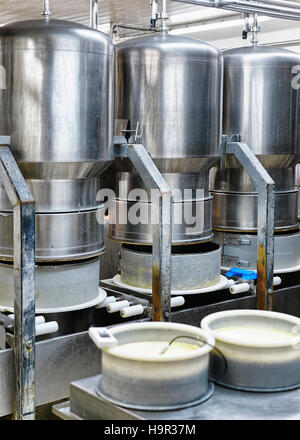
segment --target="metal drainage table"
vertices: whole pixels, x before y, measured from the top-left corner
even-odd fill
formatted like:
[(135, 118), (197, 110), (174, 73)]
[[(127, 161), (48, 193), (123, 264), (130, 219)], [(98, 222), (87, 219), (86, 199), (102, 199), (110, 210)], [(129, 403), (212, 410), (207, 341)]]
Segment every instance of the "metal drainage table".
[(76, 381), (71, 383), (70, 392), (70, 401), (59, 404), (53, 406), (53, 412), (62, 419), (114, 420), (208, 420), (300, 420), (300, 388), (290, 391), (271, 393), (259, 393), (245, 392), (228, 389), (220, 386), (215, 386), (215, 390), (213, 395), (210, 399), (203, 403), (189, 408), (173, 411), (139, 411), (120, 407), (110, 403), (99, 397), (95, 391), (99, 376), (95, 376)]

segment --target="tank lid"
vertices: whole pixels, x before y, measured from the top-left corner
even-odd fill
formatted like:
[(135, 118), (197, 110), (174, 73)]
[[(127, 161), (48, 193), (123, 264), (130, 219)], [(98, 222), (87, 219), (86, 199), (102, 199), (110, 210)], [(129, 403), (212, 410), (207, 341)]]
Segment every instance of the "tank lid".
[(112, 41), (108, 36), (101, 32), (80, 24), (72, 22), (60, 20), (53, 20), (41, 19), (39, 20), (30, 20), (11, 23), (0, 27), (0, 44), (1, 50), (6, 48), (12, 50), (61, 50), (70, 51), (93, 52), (103, 54), (112, 55), (114, 47)]
[(253, 67), (285, 67), (290, 68), (292, 65), (300, 63), (300, 55), (297, 53), (284, 48), (267, 46), (246, 46), (223, 51), (225, 68), (227, 67), (231, 68), (235, 66), (240, 67), (250, 66)]
[[(157, 33), (152, 35), (134, 38), (118, 44), (115, 49), (119, 55), (123, 52), (131, 52), (130, 56), (141, 56), (141, 51), (146, 57), (148, 53), (151, 58), (154, 51), (159, 52), (160, 56), (165, 58), (174, 57), (181, 57), (181, 56), (193, 58), (203, 61), (214, 62), (222, 62), (222, 52), (216, 47), (208, 43), (196, 39), (166, 34)], [(138, 49), (139, 53), (136, 52)]]

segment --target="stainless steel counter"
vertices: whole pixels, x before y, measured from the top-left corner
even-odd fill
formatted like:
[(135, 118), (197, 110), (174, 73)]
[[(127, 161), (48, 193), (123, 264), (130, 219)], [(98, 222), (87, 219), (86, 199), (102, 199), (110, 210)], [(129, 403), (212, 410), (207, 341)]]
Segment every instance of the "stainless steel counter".
[(64, 419), (114, 420), (207, 420), (300, 420), (300, 388), (292, 391), (272, 393), (254, 393), (231, 390), (220, 386), (215, 386), (215, 390), (213, 396), (205, 402), (196, 406), (180, 410), (159, 412), (131, 410), (119, 407), (108, 402), (99, 397), (95, 391), (99, 376), (95, 376), (72, 382), (70, 390), (70, 401), (53, 407), (54, 413)]

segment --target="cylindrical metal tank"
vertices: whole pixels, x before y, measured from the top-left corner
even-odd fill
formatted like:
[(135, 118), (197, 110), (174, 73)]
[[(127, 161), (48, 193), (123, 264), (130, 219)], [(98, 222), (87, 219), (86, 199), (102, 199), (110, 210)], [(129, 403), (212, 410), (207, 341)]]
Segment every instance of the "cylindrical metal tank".
[[(160, 34), (133, 39), (116, 46), (116, 90), (115, 109), (116, 127), (123, 125), (128, 129), (116, 135), (133, 135), (136, 143), (143, 144), (174, 193), (174, 218), (184, 198), (183, 189), (190, 189), (191, 193), (188, 199), (192, 209), (201, 208), (203, 215), (203, 220), (200, 227), (190, 234), (185, 220), (173, 225), (173, 244), (206, 241), (212, 237), (211, 222), (211, 199), (208, 193), (208, 171), (218, 158), (221, 138), (222, 81), (223, 61), (221, 52), (213, 46), (193, 39)], [(132, 199), (128, 193), (134, 188), (145, 189), (141, 179), (132, 169), (129, 163), (123, 160), (117, 162), (115, 178), (116, 198), (114, 202), (116, 218), (110, 229), (111, 237), (120, 241), (144, 244), (151, 244), (152, 236), (151, 223), (134, 225), (128, 221), (125, 225), (118, 221), (119, 217), (128, 217), (128, 213), (136, 199)], [(149, 198), (138, 197), (142, 210), (150, 210)], [(181, 201), (175, 194), (176, 190), (182, 191)], [(119, 185), (119, 181), (124, 182), (123, 191)]]
[[(73, 279), (82, 277), (83, 266), (91, 279), (99, 279), (99, 264), (83, 260), (99, 256), (103, 250), (103, 221), (99, 226), (99, 219), (104, 213), (103, 206), (95, 200), (99, 182), (97, 178), (114, 159), (112, 136), (113, 131), (114, 46), (110, 38), (102, 33), (76, 23), (46, 19), (13, 23), (0, 27), (0, 134), (11, 137), (11, 150), (21, 170), (36, 201), (36, 261), (48, 266), (47, 274), (57, 273), (62, 283), (65, 269), (66, 276), (65, 297), (72, 294), (73, 288), (68, 279), (67, 263), (72, 265)], [(13, 256), (13, 232), (12, 207), (1, 185), (0, 190), (0, 260), (11, 261)], [(86, 302), (86, 296), (82, 288), (82, 294), (66, 300), (70, 304)], [(96, 281), (89, 292), (89, 299), (98, 297), (98, 286)], [(0, 296), (0, 305), (5, 305)]]
[[(246, 47), (224, 51), (224, 74), (223, 131), (229, 141), (238, 134), (242, 142), (246, 142), (274, 180), (276, 185), (275, 192), (275, 230), (287, 230), (297, 228), (297, 191), (295, 187), (295, 171), (296, 157), (299, 153), (300, 147), (300, 114), (299, 109), (300, 91), (293, 87), (293, 67), (300, 64), (300, 55), (287, 50), (275, 47), (262, 47)], [(257, 231), (257, 195), (255, 187), (246, 173), (234, 157), (227, 157), (225, 167), (214, 169), (211, 174), (211, 189), (214, 197), (213, 218), (214, 229), (237, 231)]]
[(113, 43), (105, 34), (76, 23), (45, 19), (19, 22), (0, 27), (1, 98), (0, 103), (0, 134), (11, 136), (12, 151), (25, 178), (36, 179), (76, 178), (97, 175), (113, 158), (112, 134), (113, 118)]

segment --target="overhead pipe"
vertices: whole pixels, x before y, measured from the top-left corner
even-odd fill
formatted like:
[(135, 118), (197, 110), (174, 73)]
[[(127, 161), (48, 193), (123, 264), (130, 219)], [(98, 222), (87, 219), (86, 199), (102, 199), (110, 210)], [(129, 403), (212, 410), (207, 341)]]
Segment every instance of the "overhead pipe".
[(174, 1), (189, 4), (193, 4), (201, 6), (210, 7), (234, 11), (234, 12), (249, 13), (264, 15), (279, 18), (294, 20), (300, 20), (300, 12), (299, 7), (285, 7), (281, 1), (277, 0), (268, 0), (265, 2), (261, 2), (249, 0), (213, 0), (171, 0)]
[(98, 4), (98, 0), (90, 0), (90, 27), (94, 29), (98, 30), (98, 11), (99, 13)]

